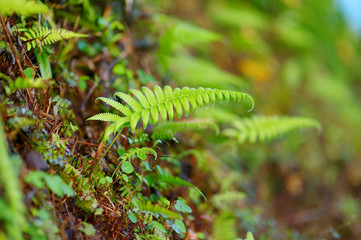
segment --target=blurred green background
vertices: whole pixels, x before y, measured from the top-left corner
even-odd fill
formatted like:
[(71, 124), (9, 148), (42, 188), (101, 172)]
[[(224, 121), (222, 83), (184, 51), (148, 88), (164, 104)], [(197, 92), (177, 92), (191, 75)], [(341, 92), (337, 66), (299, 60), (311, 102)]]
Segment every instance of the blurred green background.
[[(349, 10), (360, 6), (349, 7), (346, 2), (336, 3), (331, 0), (316, 1), (312, 0), (256, 0), (250, 1), (214, 0), (196, 1), (181, 0), (177, 1), (146, 1), (146, 5), (159, 14), (154, 21), (167, 29), (161, 38), (158, 54), (163, 64), (160, 69), (171, 69), (170, 74), (181, 85), (241, 89), (252, 94), (256, 101), (256, 108), (252, 114), (302, 116), (314, 118), (321, 122), (322, 130), (319, 134), (311, 131), (290, 135), (286, 138), (268, 143), (246, 144), (237, 144), (232, 138), (218, 139), (216, 147), (212, 147), (217, 154), (238, 176), (236, 183), (247, 195), (246, 207), (232, 210), (240, 221), (239, 225), (254, 232), (262, 239), (338, 239), (356, 239), (361, 236), (360, 213), (361, 162), (360, 157), (361, 142), (360, 79), (361, 73), (360, 50), (360, 37), (356, 31), (360, 26), (357, 13), (353, 15)], [(228, 121), (226, 113), (216, 110), (212, 117), (218, 116), (217, 120), (224, 123)], [(237, 108), (231, 107), (227, 113), (237, 113)], [(196, 30), (196, 26), (209, 30)]]

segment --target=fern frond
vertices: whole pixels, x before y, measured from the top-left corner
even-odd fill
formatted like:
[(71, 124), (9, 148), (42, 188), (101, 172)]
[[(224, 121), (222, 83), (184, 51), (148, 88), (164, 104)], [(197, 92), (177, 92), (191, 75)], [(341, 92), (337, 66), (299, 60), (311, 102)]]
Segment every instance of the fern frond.
[(40, 28), (34, 31), (35, 30), (30, 29), (24, 33), (25, 35), (26, 36), (21, 38), (22, 40), (27, 42), (27, 50), (31, 50), (33, 48), (37, 47), (37, 45), (41, 46), (46, 45), (50, 45), (61, 40), (66, 39), (77, 37), (86, 37), (89, 35), (77, 33), (64, 29), (61, 28), (57, 29), (52, 29), (44, 27), (40, 27)]
[(308, 118), (304, 117), (290, 117), (268, 116), (254, 116), (254, 117), (242, 119), (241, 121), (235, 121), (234, 124), (235, 129), (228, 129), (224, 130), (224, 135), (237, 139), (239, 143), (243, 143), (248, 140), (249, 142), (253, 143), (257, 141), (261, 142), (274, 139), (294, 131), (306, 128), (316, 128), (320, 130), (321, 126), (319, 122), (313, 119)]
[(195, 186), (191, 183), (185, 180), (178, 177), (174, 177), (173, 175), (169, 174), (160, 174), (155, 178), (159, 181), (158, 182), (165, 184), (168, 187), (175, 187), (173, 186), (180, 187), (185, 186), (194, 188), (196, 190), (200, 193), (205, 200), (207, 200), (205, 196), (201, 191), (200, 189)]
[(238, 237), (237, 236), (236, 220), (234, 216), (231, 212), (223, 212), (214, 220), (213, 225), (213, 233), (212, 235), (214, 240), (233, 240)]
[(137, 148), (131, 149), (126, 153), (122, 156), (121, 155), (121, 159), (125, 160), (129, 160), (133, 159), (137, 157), (141, 159), (142, 159), (146, 156), (144, 155), (150, 154), (154, 156), (156, 160), (157, 156), (157, 154), (155, 150), (154, 150), (150, 148), (144, 147), (142, 148)]
[(181, 219), (182, 217), (178, 214), (174, 212), (159, 205), (154, 205), (150, 202), (149, 201), (145, 203), (140, 203), (138, 206), (139, 211), (148, 213), (152, 214), (157, 217), (159, 216), (157, 215), (161, 215), (166, 218), (177, 219)]
[(182, 131), (197, 130), (203, 130), (209, 128), (213, 130), (217, 135), (219, 132), (219, 127), (215, 123), (208, 121), (184, 121), (180, 122), (171, 122), (165, 123), (161, 125), (157, 125), (153, 130), (153, 133), (151, 138), (154, 140), (158, 140), (173, 139), (175, 134)]
[(28, 16), (33, 14), (44, 13), (48, 11), (49, 10), (47, 6), (43, 4), (39, 3), (35, 1), (17, 0), (0, 0), (0, 14), (3, 16), (8, 16), (14, 13), (21, 15)]
[(110, 122), (116, 122), (123, 119), (127, 119), (124, 117), (122, 117), (118, 115), (110, 113), (100, 113), (98, 114), (97, 114), (88, 119), (89, 120), (107, 121)]
[(224, 208), (226, 204), (235, 202), (236, 201), (240, 200), (244, 200), (245, 196), (245, 193), (236, 191), (231, 191), (227, 192), (218, 194), (212, 196), (211, 202), (212, 202), (214, 206), (218, 207), (220, 209)]
[[(179, 119), (184, 114), (187, 116), (190, 112), (190, 107), (195, 111), (199, 108), (207, 107), (211, 104), (215, 104), (217, 102), (229, 101), (229, 100), (241, 102), (249, 106), (250, 110), (253, 110), (254, 102), (251, 96), (245, 93), (235, 91), (204, 88), (191, 88), (185, 87), (181, 89), (179, 88), (172, 89), (172, 88), (166, 85), (163, 89), (158, 86), (155, 86), (153, 91), (146, 87), (142, 87), (142, 91), (134, 90), (129, 91), (136, 97), (133, 97), (129, 94), (118, 92), (114, 94), (115, 98), (123, 100), (126, 104), (126, 106), (122, 107), (113, 100), (106, 100), (103, 97), (101, 100), (113, 107), (119, 110), (126, 116), (127, 121), (123, 124), (129, 122), (132, 131), (134, 131), (139, 120), (142, 119), (144, 129), (150, 124), (157, 124), (160, 115), (163, 121), (172, 121), (174, 117), (174, 109)], [(106, 119), (98, 114), (88, 119), (91, 120)], [(110, 120), (114, 120), (112, 117)]]

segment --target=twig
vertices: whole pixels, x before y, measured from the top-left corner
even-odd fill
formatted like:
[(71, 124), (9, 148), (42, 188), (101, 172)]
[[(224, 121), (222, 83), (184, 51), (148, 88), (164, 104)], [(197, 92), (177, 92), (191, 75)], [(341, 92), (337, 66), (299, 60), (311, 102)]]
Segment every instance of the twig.
[(23, 78), (25, 78), (25, 76), (20, 62), (17, 56), (17, 52), (10, 36), (5, 25), (5, 23), (1, 15), (0, 17), (1, 23), (4, 31), (9, 43), (9, 45), (14, 55), (16, 63), (17, 63), (20, 73)]
[[(17, 63), (20, 73), (23, 79), (24, 77), (25, 79), (25, 75), (22, 68), (20, 61), (18, 57), (18, 53), (13, 43), (11, 38), (4, 21), (2, 16), (0, 16), (1, 26), (2, 24), (3, 30), (4, 32), (8, 41), (10, 47), (14, 55), (16, 63)], [(26, 89), (27, 94), (30, 101), (31, 106), (33, 106), (33, 100), (30, 92), (29, 89)]]

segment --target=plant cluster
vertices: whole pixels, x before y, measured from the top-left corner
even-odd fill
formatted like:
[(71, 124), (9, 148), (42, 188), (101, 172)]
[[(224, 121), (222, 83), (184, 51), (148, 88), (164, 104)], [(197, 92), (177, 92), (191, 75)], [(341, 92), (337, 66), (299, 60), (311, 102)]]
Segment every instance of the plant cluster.
[[(252, 94), (251, 78), (259, 83), (267, 82), (270, 77), (267, 67), (255, 61), (240, 60), (241, 77), (233, 72), (222, 69), (208, 58), (212, 53), (210, 46), (226, 42), (221, 34), (157, 11), (164, 1), (154, 1), (152, 10), (146, 9), (148, 2), (132, 1), (67, 1), (63, 3), (48, 1), (41, 2), (0, 0), (0, 98), (1, 123), (0, 132), (0, 215), (0, 239), (163, 239), (198, 239), (233, 240), (240, 236), (251, 240), (277, 236), (296, 235), (293, 231), (280, 231), (279, 235), (269, 232), (278, 225), (263, 219), (261, 209), (247, 204), (252, 197), (244, 172), (255, 173), (261, 168), (265, 145), (279, 147), (277, 139), (287, 136), (295, 146), (286, 147), (289, 151), (297, 149), (305, 138), (297, 131), (309, 128), (321, 129), (320, 122), (308, 117), (263, 114), (262, 94)], [(243, 44), (233, 40), (236, 49), (250, 48), (254, 55), (262, 56), (267, 49), (253, 28), (263, 29), (265, 20), (250, 9), (242, 23), (253, 26), (241, 26), (241, 33), (258, 41), (245, 38)], [(238, 6), (232, 9), (232, 3), (217, 0), (209, 4), (209, 13), (216, 25), (227, 26), (230, 36), (238, 26), (234, 16), (225, 17), (222, 11), (232, 14)], [(297, 48), (305, 47), (294, 38), (282, 39)], [(280, 25), (276, 30), (284, 34), (288, 26)], [(285, 74), (292, 75), (292, 58), (287, 64), (291, 65)], [(246, 11), (242, 5), (238, 11)]]

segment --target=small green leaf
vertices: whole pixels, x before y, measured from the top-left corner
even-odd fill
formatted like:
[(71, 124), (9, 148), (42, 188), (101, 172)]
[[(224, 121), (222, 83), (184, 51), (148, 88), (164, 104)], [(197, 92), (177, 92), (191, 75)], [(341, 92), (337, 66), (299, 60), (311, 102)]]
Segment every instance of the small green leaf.
[(31, 172), (25, 176), (25, 182), (33, 184), (36, 188), (40, 189), (44, 187), (44, 184), (43, 180), (45, 172), (36, 171), (32, 171), (34, 172)]
[(113, 179), (111, 177), (107, 176), (106, 175), (105, 179), (108, 183), (112, 183), (113, 181)]
[(141, 207), (141, 203), (139, 199), (135, 198), (133, 198), (132, 201), (133, 205), (138, 208), (139, 208), (140, 205)]
[(44, 79), (51, 79), (52, 77), (52, 72), (50, 64), (48, 57), (49, 57), (44, 49), (42, 52), (37, 54), (36, 57), (39, 64), (41, 76)]
[(151, 225), (159, 230), (164, 233), (167, 233), (167, 231), (163, 225), (155, 221), (153, 221), (152, 220)]
[(38, 171), (33, 171), (26, 176), (25, 179), (26, 182), (31, 183), (40, 189), (44, 187), (44, 181), (49, 189), (55, 193), (57, 195), (61, 197), (65, 195), (71, 196), (75, 196), (74, 190), (66, 183), (65, 183), (61, 177), (56, 175), (54, 176), (48, 174), (44, 172)]
[(125, 154), (126, 153), (125, 149), (121, 148), (117, 150), (118, 155), (121, 156)]
[(127, 214), (130, 220), (134, 223), (138, 222), (137, 221), (137, 219), (134, 213), (130, 212), (127, 213)]
[(132, 165), (129, 161), (124, 161), (121, 166), (123, 172), (127, 173), (128, 174), (132, 173), (134, 170), (134, 169)]
[(144, 179), (144, 180), (148, 187), (153, 185), (155, 181), (153, 176), (149, 174), (150, 175), (147, 175)]
[(177, 200), (175, 205), (174, 205), (175, 207), (178, 211), (186, 213), (186, 212), (191, 213), (192, 211), (192, 210), (188, 205), (184, 203), (185, 202), (181, 200)]
[(122, 177), (125, 182), (128, 182), (129, 180), (128, 176), (124, 174), (123, 173)]
[(100, 178), (99, 183), (101, 184), (105, 184), (106, 181), (105, 178)]
[(61, 197), (64, 195), (75, 196), (74, 190), (66, 183), (63, 180), (60, 176), (54, 175), (55, 176), (49, 175), (47, 174), (44, 179), (45, 179), (45, 181), (50, 190), (54, 192), (57, 195)]
[(183, 222), (184, 221), (182, 221), (178, 219), (176, 221), (175, 219), (173, 226), (172, 224), (172, 228), (175, 229), (173, 230), (179, 234), (181, 233), (185, 233), (186, 231), (186, 227)]

